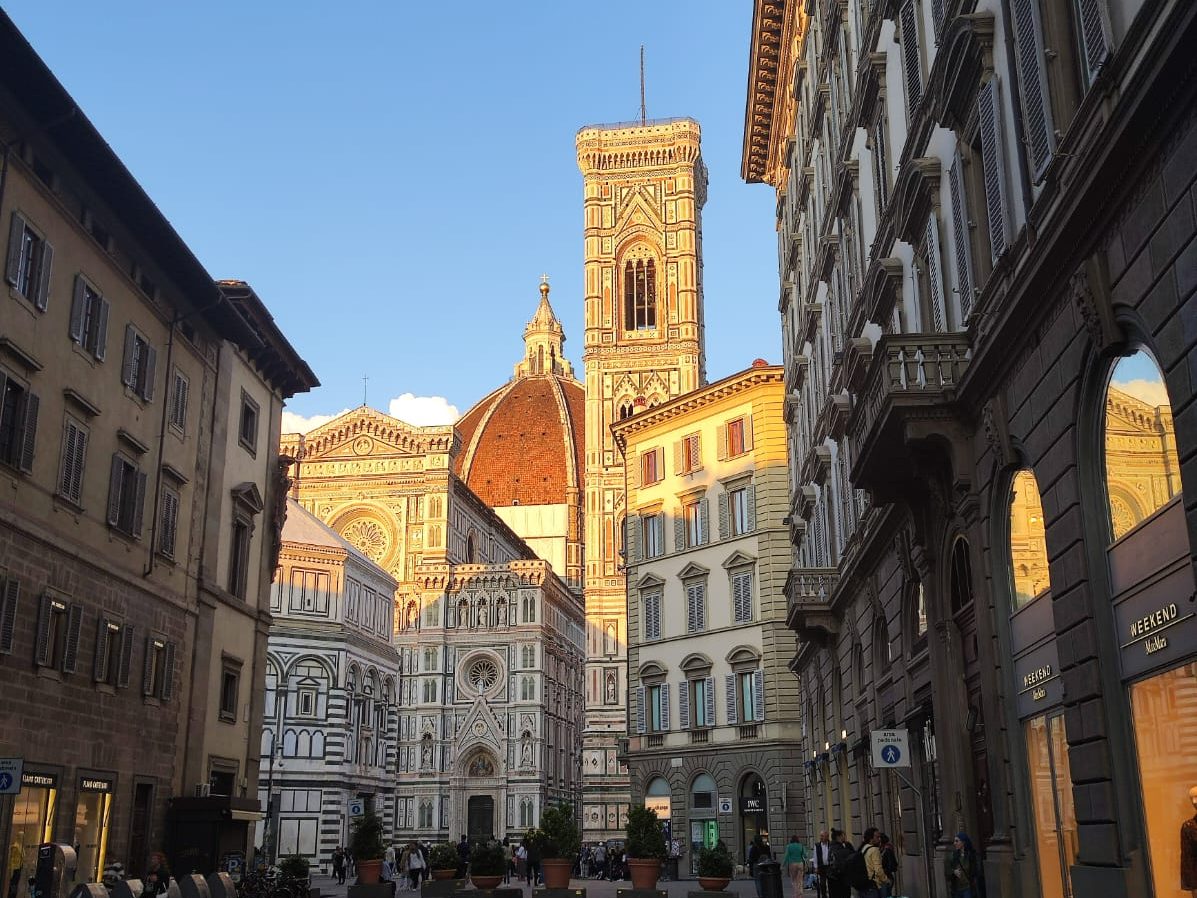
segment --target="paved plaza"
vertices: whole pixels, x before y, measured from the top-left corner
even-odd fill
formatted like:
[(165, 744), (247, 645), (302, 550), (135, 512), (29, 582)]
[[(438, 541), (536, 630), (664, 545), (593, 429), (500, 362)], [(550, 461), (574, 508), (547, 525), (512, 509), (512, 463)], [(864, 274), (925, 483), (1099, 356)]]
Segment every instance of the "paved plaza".
[[(630, 881), (580, 880), (574, 878), (569, 886), (574, 889), (586, 888), (586, 898), (615, 898), (618, 890), (631, 888)], [(312, 886), (319, 888), (322, 898), (347, 898), (348, 886), (352, 881), (344, 885), (337, 885), (333, 878), (315, 873), (312, 877)], [(683, 879), (678, 881), (661, 881), (657, 888), (668, 893), (669, 898), (685, 898), (688, 892), (701, 889), (696, 879)], [(732, 881), (727, 888), (728, 895), (734, 898), (755, 898), (754, 882), (748, 878), (741, 878)], [(395, 898), (416, 898), (417, 893), (411, 890), (397, 889)], [(526, 884), (513, 881), (510, 886), (521, 885), (527, 898), (532, 898), (532, 891)], [(793, 898), (789, 882), (783, 879), (783, 896)], [(814, 890), (807, 890), (800, 894), (810, 897), (815, 894)]]

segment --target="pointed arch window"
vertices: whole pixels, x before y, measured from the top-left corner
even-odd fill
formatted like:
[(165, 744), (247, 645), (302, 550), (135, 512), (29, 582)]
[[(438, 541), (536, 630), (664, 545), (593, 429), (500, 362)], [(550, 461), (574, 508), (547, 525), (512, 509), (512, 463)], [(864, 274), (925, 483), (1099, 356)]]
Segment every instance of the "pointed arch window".
[(624, 269), (624, 297), (625, 329), (629, 331), (655, 330), (657, 326), (656, 317), (656, 275), (655, 262), (652, 258), (627, 259)]

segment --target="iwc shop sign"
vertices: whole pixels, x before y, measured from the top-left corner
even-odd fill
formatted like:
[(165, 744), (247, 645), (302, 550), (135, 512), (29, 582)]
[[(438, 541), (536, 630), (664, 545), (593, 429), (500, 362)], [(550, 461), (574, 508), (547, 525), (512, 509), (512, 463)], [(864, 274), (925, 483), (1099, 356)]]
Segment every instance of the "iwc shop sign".
[(1020, 718), (1041, 714), (1062, 700), (1062, 682), (1060, 678), (1056, 642), (1052, 640), (1016, 659), (1015, 666), (1018, 711)]
[(765, 806), (765, 798), (756, 796), (741, 796), (741, 813), (746, 815), (751, 814), (764, 814), (766, 809)]

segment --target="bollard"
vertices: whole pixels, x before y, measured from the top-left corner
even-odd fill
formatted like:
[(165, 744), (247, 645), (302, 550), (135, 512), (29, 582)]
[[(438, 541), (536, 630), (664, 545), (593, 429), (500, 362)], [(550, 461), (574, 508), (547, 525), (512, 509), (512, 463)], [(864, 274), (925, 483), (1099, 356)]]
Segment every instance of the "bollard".
[(70, 898), (108, 898), (108, 892), (105, 886), (99, 883), (81, 883), (76, 885), (70, 893)]
[(783, 898), (781, 878), (781, 871), (780, 864), (774, 860), (769, 858), (756, 863), (756, 873), (760, 898)]
[(208, 875), (207, 880), (208, 887), (211, 898), (237, 898), (237, 890), (233, 880), (229, 873), (222, 871), (216, 871)]

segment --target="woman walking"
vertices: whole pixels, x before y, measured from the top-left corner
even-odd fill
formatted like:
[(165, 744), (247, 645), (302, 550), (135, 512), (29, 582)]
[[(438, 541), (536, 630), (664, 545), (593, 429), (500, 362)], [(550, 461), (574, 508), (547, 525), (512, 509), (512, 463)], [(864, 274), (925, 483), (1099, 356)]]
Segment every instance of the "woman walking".
[(953, 841), (953, 849), (945, 858), (945, 873), (950, 895), (954, 898), (981, 898), (978, 891), (979, 867), (979, 860), (970, 838), (963, 832), (958, 832)]
[(803, 890), (803, 879), (807, 858), (805, 847), (797, 835), (792, 835), (784, 854), (783, 863), (791, 881), (794, 895), (800, 895)]

